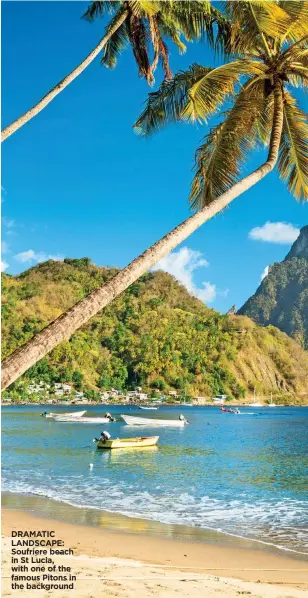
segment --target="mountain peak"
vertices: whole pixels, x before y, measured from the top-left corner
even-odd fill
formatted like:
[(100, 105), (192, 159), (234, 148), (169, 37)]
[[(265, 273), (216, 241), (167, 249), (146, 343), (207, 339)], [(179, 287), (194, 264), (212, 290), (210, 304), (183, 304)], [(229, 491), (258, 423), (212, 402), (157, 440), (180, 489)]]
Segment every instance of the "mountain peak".
[(301, 258), (303, 257), (308, 259), (308, 225), (301, 228), (300, 233), (296, 240), (293, 244), (291, 248), (284, 261), (294, 258), (294, 257)]
[(268, 274), (263, 280), (254, 295), (250, 297), (238, 312), (238, 314), (250, 316), (258, 324), (264, 326), (273, 325), (293, 337), (304, 347), (308, 349), (308, 225), (301, 229), (298, 237), (294, 243), (285, 259), (281, 262), (276, 262), (269, 269)]

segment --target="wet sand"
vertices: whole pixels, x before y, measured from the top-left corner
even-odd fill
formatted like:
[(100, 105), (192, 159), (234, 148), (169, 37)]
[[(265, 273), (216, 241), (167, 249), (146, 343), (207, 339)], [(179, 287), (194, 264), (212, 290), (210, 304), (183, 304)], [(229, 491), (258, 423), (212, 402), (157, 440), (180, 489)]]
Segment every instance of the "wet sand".
[[(304, 591), (308, 586), (308, 566), (307, 561), (284, 555), (279, 555), (266, 551), (169, 539), (165, 537), (149, 536), (143, 534), (113, 531), (102, 528), (66, 523), (36, 516), (23, 511), (3, 509), (2, 514), (3, 552), (3, 596), (18, 596), (18, 591), (11, 590), (10, 569), (10, 546), (12, 530), (55, 530), (56, 536), (64, 541), (65, 547), (74, 549), (74, 556), (56, 557), (55, 562), (71, 566), (73, 572), (77, 577), (73, 594), (78, 598), (93, 598), (103, 591), (108, 592), (108, 596), (147, 598), (153, 595), (166, 598), (176, 596), (191, 597), (216, 596), (220, 594), (228, 598), (248, 593), (251, 597), (287, 598), (304, 596)], [(36, 590), (35, 594), (38, 598), (50, 596), (57, 598), (66, 598), (70, 591), (60, 590)]]

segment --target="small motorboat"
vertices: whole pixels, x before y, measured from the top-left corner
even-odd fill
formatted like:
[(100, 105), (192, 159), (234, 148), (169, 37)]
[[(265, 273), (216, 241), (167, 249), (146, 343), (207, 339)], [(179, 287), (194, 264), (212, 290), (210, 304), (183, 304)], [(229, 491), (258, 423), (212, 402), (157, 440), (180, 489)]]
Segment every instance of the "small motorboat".
[(151, 447), (157, 445), (158, 440), (160, 436), (154, 436), (150, 437), (141, 437), (120, 439), (120, 438), (106, 440), (102, 439), (94, 439), (93, 442), (95, 442), (98, 449), (113, 449), (140, 448)]
[(180, 415), (179, 419), (169, 420), (165, 419), (154, 419), (156, 418), (150, 419), (127, 415), (121, 415), (121, 417), (127, 425), (151, 426), (155, 426), (174, 427), (183, 427), (189, 423), (184, 416)]
[(158, 410), (158, 407), (150, 406), (139, 406), (139, 409), (144, 410)]
[(224, 407), (222, 407), (221, 406), (220, 411), (227, 413), (232, 413), (237, 415), (241, 413), (240, 412), (238, 408), (232, 409), (233, 408), (228, 409)]
[(44, 417), (49, 418), (62, 417), (79, 418), (83, 416), (86, 412), (86, 409), (85, 411), (67, 412), (69, 413), (51, 412), (47, 413), (47, 412), (40, 414)]

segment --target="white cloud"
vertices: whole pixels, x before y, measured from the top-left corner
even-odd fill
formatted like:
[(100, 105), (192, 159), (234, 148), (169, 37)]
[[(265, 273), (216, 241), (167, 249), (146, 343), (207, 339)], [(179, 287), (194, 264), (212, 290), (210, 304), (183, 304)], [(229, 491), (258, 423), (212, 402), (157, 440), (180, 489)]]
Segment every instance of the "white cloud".
[(2, 219), (3, 224), (6, 228), (10, 229), (16, 226), (15, 223), (15, 221), (13, 219), (9, 220), (5, 218)]
[(1, 272), (3, 272), (7, 269), (9, 265), (4, 261), (1, 260)]
[(289, 223), (277, 222), (271, 222), (267, 221), (262, 227), (256, 227), (252, 229), (249, 233), (249, 238), (256, 240), (260, 240), (266, 242), (270, 242), (280, 244), (289, 244), (294, 242), (297, 238), (301, 230)]
[(64, 256), (57, 254), (53, 255), (51, 254), (49, 255), (48, 255), (46, 259), (56, 261), (62, 261), (64, 260)]
[(32, 261), (37, 261), (37, 255), (31, 248), (30, 250), (22, 252), (19, 253), (14, 256), (16, 260), (22, 263), (24, 263)]
[(262, 282), (264, 278), (268, 275), (269, 271), (269, 266), (266, 266), (263, 271), (261, 275), (261, 282)]
[(2, 241), (1, 244), (1, 250), (2, 254), (8, 253), (9, 251), (9, 246), (7, 242), (6, 241)]
[(218, 294), (225, 295), (228, 293), (228, 288), (224, 291), (218, 291), (215, 284), (208, 282), (203, 282), (199, 288), (194, 282), (193, 277), (194, 271), (198, 269), (209, 265), (200, 252), (192, 250), (187, 247), (183, 247), (179, 251), (170, 253), (159, 261), (151, 270), (162, 270), (172, 275), (187, 288), (190, 293), (204, 302), (213, 302)]
[(44, 252), (35, 252), (34, 250), (30, 249), (29, 250), (22, 252), (19, 253), (14, 256), (15, 259), (21, 263), (33, 262), (40, 263), (51, 259), (55, 261), (62, 261), (63, 257), (59, 255), (53, 255), (47, 254)]

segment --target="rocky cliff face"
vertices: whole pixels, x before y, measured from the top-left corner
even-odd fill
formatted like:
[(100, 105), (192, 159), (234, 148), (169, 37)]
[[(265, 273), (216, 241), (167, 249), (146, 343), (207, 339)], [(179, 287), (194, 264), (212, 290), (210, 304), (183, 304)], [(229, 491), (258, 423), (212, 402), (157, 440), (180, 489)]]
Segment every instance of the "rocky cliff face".
[(298, 258), (303, 258), (308, 259), (308, 224), (301, 229), (300, 234), (292, 246), (290, 252), (286, 255), (285, 261), (289, 260), (295, 257)]
[(308, 226), (304, 226), (301, 230), (299, 236), (284, 260), (280, 263), (276, 263), (271, 266), (268, 274), (262, 282), (256, 292), (243, 306), (237, 313), (249, 316), (259, 325), (266, 326), (270, 324), (279, 328), (297, 340), (304, 348), (308, 348)]

